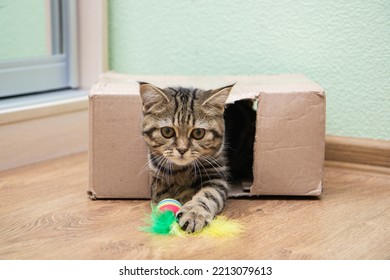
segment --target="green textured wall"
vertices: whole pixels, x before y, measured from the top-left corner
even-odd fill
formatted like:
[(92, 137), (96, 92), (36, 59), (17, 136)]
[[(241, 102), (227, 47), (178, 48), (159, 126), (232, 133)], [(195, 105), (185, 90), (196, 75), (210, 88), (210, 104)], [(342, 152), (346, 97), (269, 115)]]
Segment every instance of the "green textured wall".
[(0, 0), (0, 60), (42, 56), (47, 55), (46, 38), (45, 2), (46, 0)]
[(109, 8), (110, 67), (115, 71), (134, 74), (172, 74), (195, 75), (253, 74), (302, 73), (324, 87), (327, 93), (327, 134), (367, 138), (390, 139), (390, 1), (386, 0), (361, 1), (330, 1), (226, 0), (222, 1), (194, 0), (146, 0), (142, 1), (110, 0)]

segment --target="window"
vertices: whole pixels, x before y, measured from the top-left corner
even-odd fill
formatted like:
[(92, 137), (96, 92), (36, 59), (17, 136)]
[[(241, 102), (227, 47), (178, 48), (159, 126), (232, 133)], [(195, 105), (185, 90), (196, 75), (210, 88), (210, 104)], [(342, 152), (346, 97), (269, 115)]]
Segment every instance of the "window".
[(100, 75), (108, 69), (107, 26), (107, 0), (27, 0), (0, 0), (0, 61), (0, 149), (1, 153), (0, 170), (12, 168), (60, 156), (87, 150), (88, 142), (88, 101), (87, 94)]
[(6, 97), (39, 92), (78, 87), (77, 44), (77, 17), (75, 0), (33, 0), (29, 1), (19, 0), (11, 0), (0, 3), (0, 36), (3, 40), (0, 40), (0, 97)]

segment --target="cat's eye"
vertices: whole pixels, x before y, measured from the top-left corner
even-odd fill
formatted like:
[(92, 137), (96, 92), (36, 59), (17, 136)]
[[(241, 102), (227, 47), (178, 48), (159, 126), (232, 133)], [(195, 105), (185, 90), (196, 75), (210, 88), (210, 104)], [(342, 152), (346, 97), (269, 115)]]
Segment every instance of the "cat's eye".
[(191, 136), (191, 137), (197, 140), (198, 140), (202, 139), (205, 135), (205, 129), (201, 128), (197, 128), (193, 130), (192, 129)]
[(175, 136), (175, 130), (173, 128), (169, 127), (162, 127), (161, 129), (161, 133), (163, 137), (167, 138), (171, 138)]

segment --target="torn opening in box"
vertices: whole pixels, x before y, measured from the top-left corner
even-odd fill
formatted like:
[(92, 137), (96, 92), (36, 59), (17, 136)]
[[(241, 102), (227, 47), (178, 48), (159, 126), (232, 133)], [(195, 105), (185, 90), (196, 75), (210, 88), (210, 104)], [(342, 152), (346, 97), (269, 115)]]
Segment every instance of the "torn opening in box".
[(231, 195), (236, 194), (250, 193), (250, 189), (253, 183), (253, 167), (254, 145), (256, 130), (256, 118), (257, 100), (247, 99), (243, 99), (227, 105), (224, 116), (225, 120), (225, 146), (230, 174)]

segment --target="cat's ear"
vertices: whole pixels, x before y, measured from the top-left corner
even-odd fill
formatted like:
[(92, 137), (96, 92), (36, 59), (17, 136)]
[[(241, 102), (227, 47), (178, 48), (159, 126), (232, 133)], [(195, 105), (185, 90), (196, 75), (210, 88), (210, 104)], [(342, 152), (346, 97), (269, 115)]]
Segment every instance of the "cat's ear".
[(163, 90), (149, 83), (143, 82), (138, 82), (140, 85), (140, 95), (142, 100), (143, 106), (143, 110), (144, 112), (148, 112), (152, 106), (159, 103), (170, 102), (169, 98)]
[(234, 84), (227, 86), (213, 90), (207, 91), (205, 94), (204, 100), (202, 104), (202, 106), (209, 106), (214, 107), (223, 112), (225, 107), (225, 103), (231, 91), (231, 90), (235, 84)]

